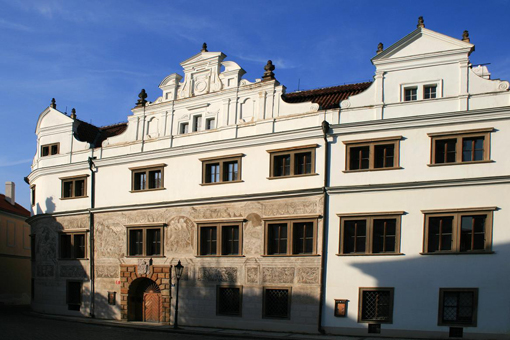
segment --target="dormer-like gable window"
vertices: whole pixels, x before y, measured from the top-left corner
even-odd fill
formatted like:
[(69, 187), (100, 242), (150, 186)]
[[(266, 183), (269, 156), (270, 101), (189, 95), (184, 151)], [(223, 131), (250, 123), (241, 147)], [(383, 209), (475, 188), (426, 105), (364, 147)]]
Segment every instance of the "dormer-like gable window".
[(59, 154), (59, 143), (54, 143), (52, 144), (41, 145), (41, 157), (44, 157)]

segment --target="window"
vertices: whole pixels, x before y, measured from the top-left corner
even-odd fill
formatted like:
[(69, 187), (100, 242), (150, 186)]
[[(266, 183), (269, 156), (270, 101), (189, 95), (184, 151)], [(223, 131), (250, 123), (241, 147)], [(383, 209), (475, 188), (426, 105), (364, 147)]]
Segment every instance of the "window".
[(393, 307), (394, 288), (360, 288), (359, 293), (359, 307), (358, 322), (363, 323), (392, 323)]
[(160, 164), (149, 167), (129, 168), (132, 172), (132, 192), (141, 191), (155, 190), (160, 189), (164, 189), (164, 185), (163, 178), (165, 164)]
[(187, 122), (183, 123), (180, 124), (179, 133), (182, 134), (187, 134), (189, 131), (189, 123)]
[(82, 282), (74, 281), (67, 281), (67, 292), (66, 301), (68, 306), (68, 310), (79, 311), (80, 311), (81, 304), (82, 298)]
[(477, 327), (477, 315), (478, 293), (478, 288), (441, 288), (439, 295), (439, 305), (438, 326), (455, 326), (459, 327), (466, 326)]
[(417, 100), (417, 87), (408, 87), (404, 89), (404, 101), (413, 101)]
[(426, 99), (432, 99), (436, 98), (437, 86), (437, 85), (433, 84), (435, 85), (425, 85), (423, 88), (423, 98)]
[(302, 220), (292, 220), (270, 221), (266, 221), (266, 255), (311, 255), (316, 254), (316, 232), (317, 220), (315, 219), (304, 219)]
[(216, 304), (217, 311), (217, 315), (241, 316), (242, 304), (242, 286), (217, 286), (217, 306)]
[(34, 185), (30, 186), (31, 192), (31, 204), (33, 207), (36, 203), (36, 187), (37, 186)]
[(238, 154), (234, 155), (200, 159), (202, 162), (202, 184), (216, 184), (241, 181), (241, 159), (244, 154)]
[(382, 138), (367, 140), (343, 141), (346, 146), (346, 171), (361, 171), (374, 170), (395, 169), (399, 168), (399, 147), (402, 136), (395, 136), (397, 137)]
[(339, 254), (346, 255), (373, 254), (399, 254), (400, 250), (400, 237), (401, 215), (405, 212), (388, 212), (390, 213), (366, 215), (340, 215), (340, 245)]
[(86, 258), (86, 233), (60, 233), (60, 259), (82, 259)]
[(202, 120), (202, 116), (200, 115), (195, 115), (197, 116), (193, 116), (193, 132), (199, 131), (201, 130)]
[(61, 178), (62, 182), (62, 190), (61, 197), (62, 199), (75, 198), (79, 198), (86, 197), (86, 184), (88, 175), (84, 175), (86, 176), (81, 176), (65, 178)]
[(492, 211), (497, 208), (491, 207), (492, 208), (468, 209), (464, 211), (422, 211), (425, 215), (425, 224), (424, 253), (432, 254), (437, 253), (477, 253), (490, 252), (492, 245)]
[(480, 162), (489, 161), (490, 151), (490, 134), (493, 130), (493, 128), (483, 129), (465, 131), (461, 131), (450, 133), (432, 133), (428, 134), (432, 139), (432, 147), (431, 164), (435, 165), (457, 163)]
[(232, 224), (222, 224), (208, 225), (210, 224), (199, 225), (199, 255), (204, 256), (213, 256), (220, 255), (224, 256), (235, 255), (241, 255), (242, 239), (240, 224)]
[(275, 318), (290, 319), (290, 302), (291, 288), (264, 288), (263, 293), (263, 317), (268, 318)]
[(270, 178), (288, 177), (297, 176), (310, 175), (315, 174), (315, 151), (317, 144), (313, 145), (310, 145), (299, 147), (284, 149), (272, 150), (268, 150), (271, 158), (270, 173)]
[(205, 128), (206, 130), (210, 130), (215, 128), (215, 118), (210, 118), (206, 119), (206, 124)]
[(136, 227), (128, 227), (128, 252), (129, 256), (162, 256), (163, 254), (162, 248), (163, 232), (163, 226), (145, 227)]
[(59, 154), (59, 143), (55, 143), (53, 144), (42, 145), (41, 147), (41, 157), (44, 157)]

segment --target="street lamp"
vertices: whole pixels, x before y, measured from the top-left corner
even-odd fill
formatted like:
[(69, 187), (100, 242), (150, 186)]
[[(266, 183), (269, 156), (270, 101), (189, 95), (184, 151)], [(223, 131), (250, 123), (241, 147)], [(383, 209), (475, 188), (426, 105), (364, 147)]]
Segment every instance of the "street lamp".
[(183, 271), (184, 266), (182, 265), (180, 259), (175, 267), (175, 273), (177, 281), (176, 292), (176, 302), (175, 306), (174, 325), (173, 329), (178, 329), (178, 306), (179, 282), (181, 278)]

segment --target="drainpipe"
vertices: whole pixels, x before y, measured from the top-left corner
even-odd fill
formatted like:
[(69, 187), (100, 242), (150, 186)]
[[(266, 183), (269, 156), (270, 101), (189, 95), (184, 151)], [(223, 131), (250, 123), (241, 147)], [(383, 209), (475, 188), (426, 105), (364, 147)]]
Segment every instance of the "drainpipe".
[(94, 238), (94, 217), (93, 210), (95, 206), (95, 173), (94, 168), (96, 168), (94, 162), (92, 162), (96, 159), (95, 155), (94, 157), (88, 157), (89, 169), (91, 173), (91, 199), (89, 213), (90, 250), (90, 282), (91, 286), (90, 299), (90, 317), (95, 319), (95, 269)]
[(330, 129), (330, 124), (325, 120), (321, 123), (324, 142), (324, 180), (322, 189), (323, 193), (323, 221), (322, 244), (321, 269), (320, 284), (319, 314), (318, 321), (318, 331), (323, 335), (325, 332), (322, 326), (323, 312), (323, 308), (325, 304), (325, 294), (326, 272), (325, 268), (326, 264), (327, 251), (328, 219), (328, 201), (329, 197), (327, 191), (329, 175), (329, 144), (327, 139), (327, 135)]

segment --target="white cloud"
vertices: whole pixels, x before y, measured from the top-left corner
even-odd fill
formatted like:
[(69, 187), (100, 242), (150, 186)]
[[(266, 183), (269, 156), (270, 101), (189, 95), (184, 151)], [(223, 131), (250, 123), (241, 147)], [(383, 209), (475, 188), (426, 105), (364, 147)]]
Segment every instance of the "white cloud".
[(251, 62), (258, 63), (262, 65), (266, 65), (268, 60), (271, 60), (276, 69), (291, 69), (296, 68), (299, 66), (287, 60), (277, 57), (278, 58), (265, 59), (259, 56), (254, 56), (239, 54), (241, 55), (236, 55), (234, 56), (243, 60)]
[(32, 30), (30, 27), (20, 24), (7, 21), (3, 19), (0, 19), (0, 27), (7, 28), (5, 29), (9, 29), (26, 32), (31, 32)]
[(0, 167), (8, 167), (17, 165), (22, 164), (30, 163), (32, 162), (32, 158), (28, 159), (16, 160), (7, 160), (1, 159), (0, 162)]

